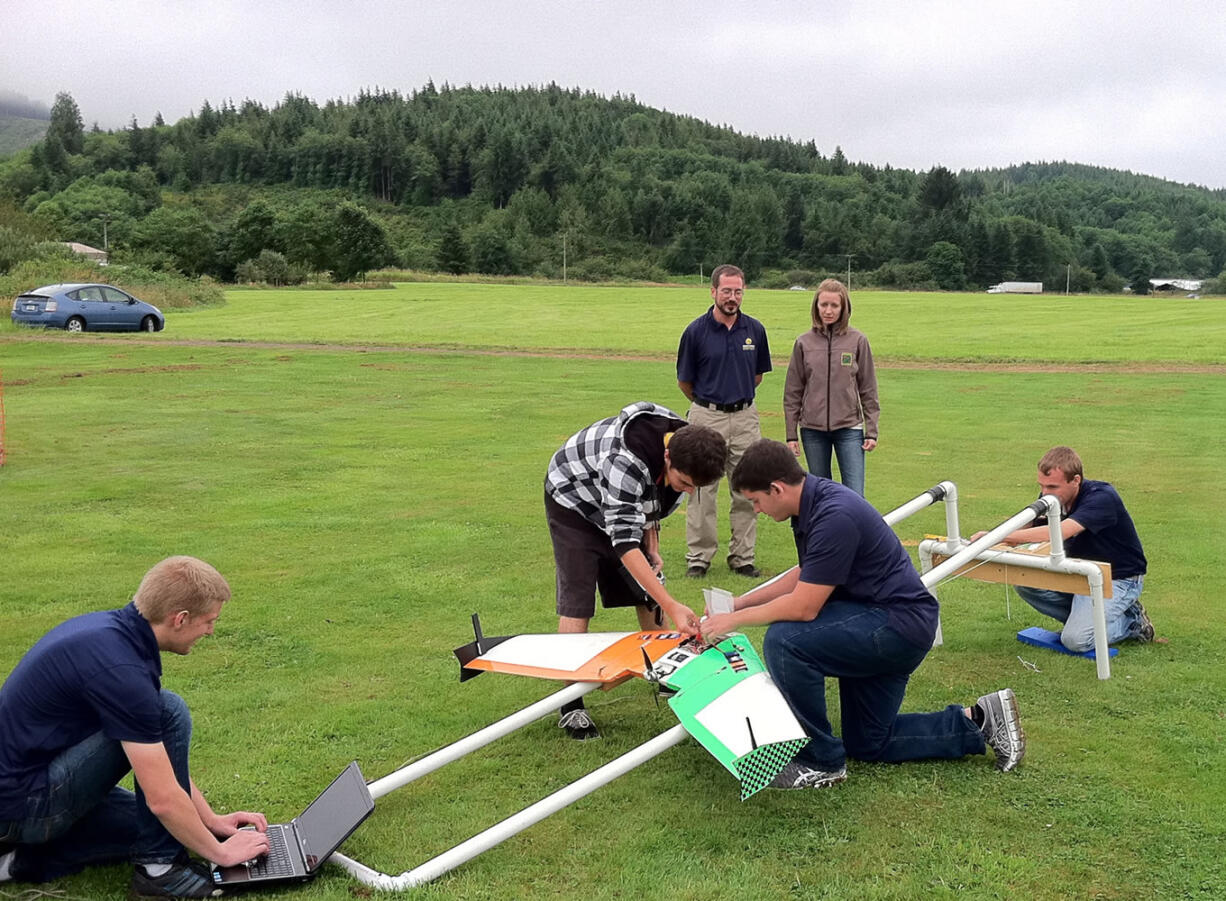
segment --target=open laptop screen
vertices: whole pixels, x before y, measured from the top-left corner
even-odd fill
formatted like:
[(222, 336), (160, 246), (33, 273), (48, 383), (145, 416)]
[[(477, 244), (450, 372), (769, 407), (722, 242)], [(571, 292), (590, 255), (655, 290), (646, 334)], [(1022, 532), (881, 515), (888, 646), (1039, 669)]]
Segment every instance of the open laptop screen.
[(312, 871), (337, 848), (375, 806), (356, 762), (345, 769), (295, 821), (299, 835), (303, 842), (303, 851), (307, 868)]

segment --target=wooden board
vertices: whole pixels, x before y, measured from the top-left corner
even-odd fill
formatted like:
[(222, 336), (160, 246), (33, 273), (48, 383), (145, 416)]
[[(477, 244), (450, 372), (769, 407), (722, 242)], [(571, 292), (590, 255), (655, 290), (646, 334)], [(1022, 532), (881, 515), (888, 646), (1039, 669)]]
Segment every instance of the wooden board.
[[(1060, 573), (1000, 563), (974, 560), (955, 570), (955, 575), (980, 581), (1000, 583), (1089, 595), (1090, 589), (1087, 577), (1079, 574)], [(984, 552), (1001, 551), (1032, 555), (1039, 558), (1048, 557), (1050, 545), (1045, 542), (1033, 548), (1010, 547), (1001, 543)], [(1087, 560), (1097, 565), (1103, 573), (1103, 599), (1112, 597), (1113, 593), (1111, 570), (1110, 564)], [(948, 559), (950, 555), (934, 552), (932, 558), (934, 567)]]

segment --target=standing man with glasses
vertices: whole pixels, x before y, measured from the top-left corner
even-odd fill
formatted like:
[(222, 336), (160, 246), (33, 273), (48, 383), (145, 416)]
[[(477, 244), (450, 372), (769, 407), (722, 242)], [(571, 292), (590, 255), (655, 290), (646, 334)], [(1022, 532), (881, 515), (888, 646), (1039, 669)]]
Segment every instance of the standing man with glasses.
[[(745, 275), (737, 266), (724, 264), (713, 269), (711, 280), (712, 307), (688, 325), (680, 339), (676, 369), (679, 387), (691, 403), (687, 418), (690, 423), (716, 429), (728, 443), (729, 455), (726, 473), (731, 473), (746, 448), (761, 437), (758, 412), (753, 399), (764, 374), (772, 369), (766, 331), (761, 323), (741, 311), (745, 288)], [(687, 505), (687, 577), (704, 578), (718, 549), (717, 484), (697, 489)], [(726, 558), (731, 571), (754, 579), (762, 575), (755, 563), (756, 520), (752, 504), (731, 488), (730, 518), (731, 537)]]

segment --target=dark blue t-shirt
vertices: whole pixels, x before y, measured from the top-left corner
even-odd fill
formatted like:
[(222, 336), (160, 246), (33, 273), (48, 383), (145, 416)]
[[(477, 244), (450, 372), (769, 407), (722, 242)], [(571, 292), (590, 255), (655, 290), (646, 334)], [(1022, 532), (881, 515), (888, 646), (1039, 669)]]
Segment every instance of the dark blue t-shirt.
[(677, 361), (677, 380), (692, 383), (694, 396), (723, 405), (754, 400), (756, 377), (772, 369), (765, 328), (759, 321), (741, 312), (730, 329), (715, 319), (712, 306), (707, 313), (689, 324), (680, 338)]
[(152, 743), (162, 742), (160, 689), (161, 661), (156, 639), (148, 623), (131, 603), (121, 609), (83, 614), (53, 628), (26, 653), (0, 689), (0, 820), (23, 817), (26, 796), (46, 785), (48, 765), (59, 753), (100, 731), (113, 740)]
[(904, 547), (878, 511), (855, 492), (838, 483), (810, 474), (803, 485), (799, 514), (791, 519), (800, 565), (800, 580), (810, 584), (835, 586), (829, 600), (848, 601), (887, 608), (891, 628), (917, 647), (928, 648), (933, 643), (938, 617), (938, 602), (923, 584)]
[(1144, 575), (1147, 571), (1147, 562), (1134, 524), (1114, 486), (1106, 482), (1083, 479), (1071, 509), (1063, 518), (1074, 519), (1085, 531), (1065, 541), (1065, 550), (1069, 556), (1093, 561), (1106, 562), (1112, 566), (1112, 579), (1124, 579)]

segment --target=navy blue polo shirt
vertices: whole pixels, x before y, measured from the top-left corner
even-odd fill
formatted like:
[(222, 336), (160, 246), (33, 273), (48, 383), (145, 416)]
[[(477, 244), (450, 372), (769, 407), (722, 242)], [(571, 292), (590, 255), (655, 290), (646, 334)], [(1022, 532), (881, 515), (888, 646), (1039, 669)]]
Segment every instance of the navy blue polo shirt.
[(1072, 557), (1109, 563), (1112, 568), (1112, 579), (1126, 579), (1146, 574), (1147, 562), (1135, 526), (1116, 489), (1110, 483), (1083, 479), (1078, 494), (1065, 518), (1073, 519), (1085, 529), (1065, 542), (1066, 553)]
[(689, 324), (681, 336), (677, 359), (677, 381), (692, 383), (695, 397), (722, 405), (754, 400), (756, 377), (772, 369), (766, 330), (759, 321), (741, 312), (730, 329), (715, 319), (712, 308)]
[(151, 627), (131, 603), (121, 609), (83, 614), (53, 628), (26, 653), (0, 689), (0, 820), (24, 817), (26, 796), (46, 785), (48, 765), (59, 753), (100, 731), (113, 740), (152, 743), (161, 742), (160, 653)]
[(924, 586), (904, 547), (878, 511), (859, 495), (839, 483), (809, 474), (803, 486), (799, 514), (791, 518), (800, 566), (800, 580), (809, 584), (834, 586), (830, 599), (887, 608), (889, 626), (910, 642), (923, 649), (932, 646), (938, 619), (938, 602)]

